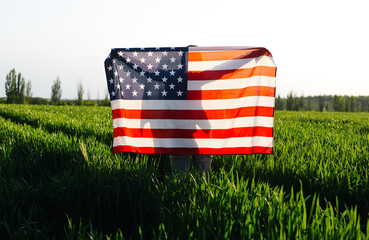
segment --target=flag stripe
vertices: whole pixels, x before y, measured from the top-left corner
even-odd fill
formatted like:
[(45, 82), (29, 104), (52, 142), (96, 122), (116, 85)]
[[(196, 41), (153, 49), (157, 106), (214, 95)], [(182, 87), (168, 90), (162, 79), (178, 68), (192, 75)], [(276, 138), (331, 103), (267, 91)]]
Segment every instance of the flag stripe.
[(228, 99), (233, 99), (246, 97), (255, 96), (274, 97), (275, 95), (275, 87), (253, 86), (252, 87), (248, 87), (240, 89), (236, 89), (216, 90), (211, 90), (203, 91), (199, 90), (195, 91), (188, 91), (188, 100), (205, 100)]
[(137, 152), (145, 154), (162, 154), (183, 155), (214, 154), (224, 155), (229, 154), (256, 154), (254, 153), (263, 154), (273, 154), (273, 148), (271, 147), (258, 146), (254, 147), (234, 147), (232, 148), (228, 147), (213, 149), (215, 148), (184, 148), (174, 147), (170, 148), (158, 147), (140, 147), (121, 145), (123, 146), (117, 146), (113, 147), (113, 153), (126, 152)]
[(260, 86), (275, 87), (275, 77), (255, 76), (254, 77), (237, 79), (223, 79), (222, 81), (216, 80), (189, 80), (188, 83), (188, 89), (189, 91), (194, 90), (214, 90), (231, 89), (235, 89), (248, 87), (255, 86)]
[(249, 58), (243, 59), (216, 61), (198, 61), (188, 62), (188, 71), (192, 71), (223, 70), (245, 69), (257, 66), (262, 66), (273, 67), (275, 66), (272, 58), (271, 57), (261, 56), (263, 57), (255, 58)]
[(225, 70), (211, 71), (213, 70), (205, 71), (189, 71), (188, 74), (188, 79), (191, 80), (214, 80), (229, 79), (248, 78), (254, 76), (260, 76), (275, 77), (276, 71), (276, 67), (258, 66), (256, 67), (243, 69), (231, 70)]
[(171, 138), (134, 138), (126, 136), (122, 136), (120, 137), (115, 137), (114, 140), (113, 147), (121, 145), (133, 146), (140, 147), (149, 147), (153, 146), (158, 147), (165, 147), (174, 148), (180, 146), (183, 148), (212, 148), (217, 149), (225, 147), (239, 147), (241, 141), (244, 145), (252, 147), (256, 146), (260, 146), (273, 147), (273, 137), (261, 137), (257, 136), (249, 137), (238, 137), (222, 139), (201, 139)]
[(254, 107), (245, 107), (233, 109), (205, 110), (179, 110), (181, 111), (174, 110), (139, 110), (117, 109), (113, 110), (113, 118), (115, 119), (119, 118), (136, 119), (200, 119), (227, 119), (239, 117), (251, 117), (258, 116), (269, 117), (273, 117), (274, 113), (274, 108), (272, 107), (252, 106)]
[(211, 61), (224, 60), (235, 59), (252, 58), (256, 58), (262, 56), (272, 56), (269, 51), (264, 48), (259, 48), (261, 49), (252, 49), (236, 50), (220, 51), (198, 52), (189, 52), (188, 57), (188, 61)]
[(234, 136), (243, 137), (261, 136), (266, 137), (273, 137), (273, 128), (269, 127), (250, 127), (242, 128), (220, 129), (212, 129), (205, 131), (201, 130), (183, 129), (167, 129), (164, 131), (161, 129), (144, 129), (136, 128), (134, 129), (122, 127), (123, 128), (114, 128), (114, 136), (117, 137), (122, 136), (126, 136), (134, 138), (187, 138), (191, 139), (196, 138), (230, 138)]
[(209, 100), (119, 100), (115, 100), (111, 101), (112, 110), (119, 109), (128, 109), (133, 110), (137, 109), (148, 110), (200, 110), (225, 109), (231, 109), (243, 107), (259, 106), (270, 107), (274, 107), (275, 101), (274, 97), (243, 97), (245, 98), (235, 99)]
[(227, 129), (243, 127), (252, 127), (256, 126), (273, 127), (273, 117), (238, 117), (240, 118), (226, 119), (214, 119), (198, 120), (166, 119), (133, 119), (121, 118), (113, 119), (113, 128), (120, 127), (134, 128), (151, 129), (188, 129)]

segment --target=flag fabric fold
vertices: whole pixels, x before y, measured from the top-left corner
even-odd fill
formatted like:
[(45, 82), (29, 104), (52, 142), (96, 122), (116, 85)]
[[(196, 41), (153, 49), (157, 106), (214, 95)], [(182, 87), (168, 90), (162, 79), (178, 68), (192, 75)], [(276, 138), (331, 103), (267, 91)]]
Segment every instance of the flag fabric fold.
[(170, 48), (114, 48), (105, 61), (105, 69), (112, 110), (114, 135), (113, 148), (114, 153), (123, 152), (154, 153), (181, 155), (208, 154), (251, 154), (258, 153), (271, 154), (273, 150), (273, 133), (276, 78), (276, 68), (271, 54), (266, 48), (250, 47), (174, 47)]

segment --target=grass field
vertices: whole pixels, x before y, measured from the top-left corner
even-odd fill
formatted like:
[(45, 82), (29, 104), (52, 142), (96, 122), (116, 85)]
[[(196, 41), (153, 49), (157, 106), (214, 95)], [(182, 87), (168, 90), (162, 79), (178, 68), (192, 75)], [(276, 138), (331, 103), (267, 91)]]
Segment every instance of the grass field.
[(0, 105), (0, 239), (197, 239), (367, 239), (369, 235), (369, 113), (329, 113), (276, 111), (274, 127), (275, 146), (273, 155), (215, 155), (211, 173), (206, 176), (194, 172), (181, 178), (171, 179), (168, 156), (158, 155), (111, 154), (112, 132), (111, 109), (108, 107)]

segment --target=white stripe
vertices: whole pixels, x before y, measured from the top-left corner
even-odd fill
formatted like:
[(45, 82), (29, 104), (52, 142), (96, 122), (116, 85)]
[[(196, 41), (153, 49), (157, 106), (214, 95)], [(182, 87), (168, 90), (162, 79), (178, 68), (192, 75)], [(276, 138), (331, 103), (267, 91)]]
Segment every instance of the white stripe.
[(201, 120), (188, 120), (166, 119), (131, 119), (121, 118), (113, 119), (113, 128), (122, 127), (137, 129), (200, 129), (204, 130), (209, 129), (227, 129), (245, 127), (263, 126), (264, 127), (273, 127), (273, 117), (239, 117), (241, 118), (223, 119)]
[(275, 67), (275, 65), (272, 57), (264, 56), (260, 56), (262, 57), (254, 58), (250, 58), (230, 60), (205, 61), (189, 61), (188, 64), (188, 71), (197, 71), (218, 70), (242, 69), (248, 68), (252, 68), (258, 66), (262, 66)]
[(257, 76), (252, 76), (254, 77), (238, 79), (216, 80), (194, 80), (188, 81), (188, 90), (212, 90), (233, 89), (241, 89), (246, 87), (255, 86), (261, 86), (274, 87), (276, 86), (276, 82), (275, 77)]
[(141, 110), (205, 110), (228, 109), (232, 109), (242, 107), (257, 106), (274, 107), (275, 99), (274, 97), (268, 97), (255, 96), (251, 97), (247, 97), (235, 99), (205, 100), (115, 100), (111, 101), (112, 110), (118, 109)]
[(114, 138), (113, 147), (120, 146), (150, 147), (180, 148), (211, 148), (244, 147), (253, 147), (257, 146), (266, 147), (273, 147), (273, 137), (242, 137), (238, 138), (218, 139), (200, 139), (162, 138), (133, 138), (125, 136), (123, 137), (118, 137)]

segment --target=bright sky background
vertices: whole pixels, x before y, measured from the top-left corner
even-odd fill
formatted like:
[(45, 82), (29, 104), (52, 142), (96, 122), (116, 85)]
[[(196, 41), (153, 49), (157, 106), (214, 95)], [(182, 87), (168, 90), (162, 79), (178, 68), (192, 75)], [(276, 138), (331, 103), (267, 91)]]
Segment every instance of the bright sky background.
[(107, 87), (103, 64), (112, 47), (177, 47), (195, 44), (202, 46), (257, 46), (266, 47), (273, 55), (277, 68), (277, 93), (284, 97), (292, 90), (298, 95), (338, 94), (343, 95), (369, 95), (369, 76), (368, 72), (369, 40), (368, 28), (369, 24), (369, 2), (365, 0), (342, 1), (338, 0), (281, 1), (271, 0), (229, 0), (225, 1), (209, 0), (106, 0), (102, 1), (92, 0), (87, 1), (77, 0), (0, 0), (0, 98), (5, 96), (5, 77), (13, 67), (27, 79), (32, 81), (33, 97), (51, 98), (51, 84), (59, 76), (62, 83), (63, 99), (77, 99), (77, 83), (82, 81), (85, 91), (84, 99), (90, 92), (90, 99), (104, 98)]

